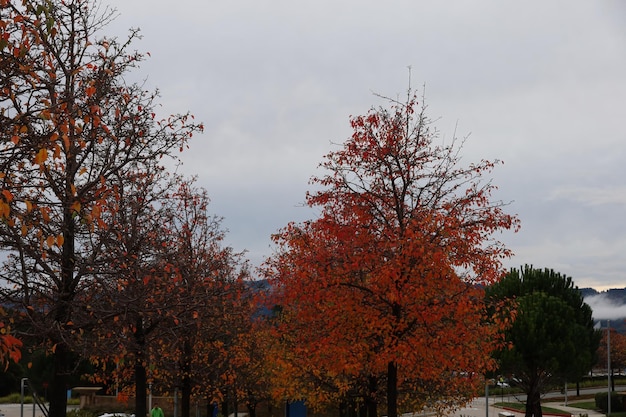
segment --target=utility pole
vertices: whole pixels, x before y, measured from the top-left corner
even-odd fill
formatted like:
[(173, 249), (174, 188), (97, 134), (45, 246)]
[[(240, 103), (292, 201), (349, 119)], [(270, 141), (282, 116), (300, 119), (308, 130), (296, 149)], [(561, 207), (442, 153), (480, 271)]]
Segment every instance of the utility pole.
[(609, 394), (607, 398), (607, 417), (611, 416), (611, 320), (606, 320), (606, 352), (607, 372), (609, 384), (608, 391)]

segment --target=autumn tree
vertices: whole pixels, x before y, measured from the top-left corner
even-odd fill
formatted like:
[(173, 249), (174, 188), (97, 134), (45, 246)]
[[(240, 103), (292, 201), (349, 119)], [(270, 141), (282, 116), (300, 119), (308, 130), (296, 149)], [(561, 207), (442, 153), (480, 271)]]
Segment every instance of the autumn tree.
[(256, 417), (259, 404), (264, 403), (271, 404), (271, 398), (269, 386), (270, 382), (270, 374), (269, 370), (275, 359), (270, 355), (271, 349), (269, 349), (268, 333), (252, 326), (250, 320), (250, 325), (238, 333), (237, 337), (229, 352), (229, 360), (234, 375), (233, 382), (233, 390), (238, 399), (238, 403), (244, 403), (250, 417)]
[(191, 398), (206, 393), (205, 387), (216, 387), (209, 370), (226, 357), (224, 335), (239, 326), (236, 321), (250, 321), (238, 300), (248, 270), (242, 253), (235, 253), (232, 248), (224, 245), (225, 230), (221, 229), (221, 218), (208, 214), (209, 200), (206, 191), (195, 187), (193, 181), (179, 176), (147, 175), (143, 172), (135, 172), (131, 178), (118, 180), (121, 199), (109, 203), (115, 206), (116, 221), (103, 235), (109, 259), (108, 271), (97, 276), (98, 289), (89, 301), (90, 310), (101, 322), (94, 332), (91, 360), (102, 366), (97, 378), (117, 380), (117, 389), (135, 397), (135, 413), (146, 413), (146, 390), (148, 382), (157, 396), (179, 388), (182, 395), (182, 414), (189, 415)]
[(594, 329), (591, 308), (585, 303), (581, 294), (571, 278), (547, 268), (542, 270), (527, 265), (521, 269), (513, 269), (499, 282), (487, 288), (486, 296), (490, 303), (508, 300), (516, 306), (516, 318), (513, 324), (506, 332), (507, 347), (496, 352), (495, 356), (498, 360), (500, 372), (515, 375), (519, 385), (527, 394), (525, 417), (542, 417), (541, 394), (556, 383), (567, 381), (577, 381), (589, 371), (595, 362), (595, 355), (600, 338), (600, 333)]
[(2, 1), (0, 5), (0, 169), (3, 200), (0, 209), (5, 220), (0, 226), (0, 242), (7, 255), (1, 288), (3, 299), (11, 302), (30, 325), (28, 334), (22, 335), (40, 341), (54, 359), (54, 370), (49, 392), (51, 417), (65, 417), (67, 380), (73, 371), (74, 349), (86, 328), (94, 324), (83, 303), (100, 268), (107, 265), (99, 261), (104, 249), (94, 235), (109, 228), (116, 207), (106, 203), (115, 199), (118, 189), (112, 179), (122, 172), (147, 170), (158, 160), (183, 147), (193, 132), (200, 130), (200, 125), (191, 123), (187, 113), (157, 120), (158, 95), (137, 84), (128, 84), (124, 78), (144, 57), (129, 47), (138, 34), (133, 31), (127, 40), (108, 39), (99, 34), (113, 16), (113, 12), (87, 0), (52, 1), (48, 0)]
[[(176, 186), (176, 181), (155, 166), (153, 170), (119, 173), (110, 181), (115, 183), (118, 191), (116, 196), (108, 202), (115, 210), (109, 227), (96, 235), (106, 254), (99, 261), (107, 265), (94, 275), (92, 290), (87, 296), (88, 311), (97, 323), (83, 341), (89, 348), (89, 359), (101, 370), (94, 375), (97, 382), (106, 383), (107, 376), (116, 381), (116, 390), (135, 398), (135, 415), (146, 415), (147, 408), (148, 367), (170, 351), (161, 344), (164, 334), (174, 323), (169, 311), (178, 302), (170, 295), (175, 281), (173, 269), (167, 261), (167, 244), (163, 243), (167, 226), (166, 217), (161, 209), (163, 203)], [(149, 375), (153, 379), (159, 375)]]
[(608, 345), (610, 345), (611, 380), (612, 390), (615, 390), (615, 378), (613, 378), (614, 370), (618, 369), (618, 375), (626, 366), (626, 335), (618, 332), (613, 328), (610, 329), (610, 337), (608, 337), (607, 328), (602, 328), (602, 336), (597, 353), (597, 366), (601, 368), (604, 366), (608, 366)]
[(172, 316), (173, 324), (169, 329), (164, 340), (173, 363), (170, 369), (177, 387), (181, 389), (181, 411), (183, 417), (189, 417), (192, 397), (209, 394), (202, 388), (215, 386), (215, 381), (210, 380), (207, 368), (217, 366), (231, 347), (229, 342), (235, 338), (238, 332), (250, 319), (241, 298), (244, 291), (244, 282), (248, 277), (248, 268), (242, 252), (235, 252), (233, 248), (224, 244), (225, 232), (221, 225), (221, 218), (208, 214), (209, 200), (206, 190), (194, 187), (191, 182), (182, 182), (177, 189), (164, 200), (160, 210), (164, 212), (166, 226), (162, 232), (163, 246), (166, 250), (166, 260), (173, 273), (173, 284), (170, 288), (170, 295), (175, 301), (167, 313)]
[(324, 385), (311, 383), (301, 386), (300, 398), (305, 396), (311, 405), (326, 385), (335, 391), (330, 400), (357, 394), (366, 400), (370, 416), (376, 415), (378, 404), (386, 398), (386, 415), (396, 417), (399, 410), (416, 411), (427, 407), (448, 408), (467, 401), (476, 393), (482, 374), (493, 365), (490, 354), (498, 342), (499, 325), (488, 323), (481, 287), (497, 281), (504, 272), (501, 262), (511, 252), (492, 236), (498, 231), (517, 227), (517, 218), (504, 212), (503, 203), (492, 199), (493, 184), (486, 177), (497, 163), (483, 160), (473, 164), (461, 164), (462, 141), (455, 139), (444, 145), (413, 92), (409, 91), (406, 101), (389, 100), (390, 108), (381, 107), (351, 119), (353, 134), (340, 149), (328, 153), (321, 165), (328, 173), (310, 180), (316, 189), (307, 195), (307, 205), (320, 209), (320, 218), (300, 224), (291, 223), (276, 235), (277, 254), (268, 260), (266, 275), (274, 286), (272, 304), (280, 306), (276, 341), (285, 344), (284, 358), (293, 357), (293, 362), (283, 361), (283, 367), (309, 381), (316, 379), (326, 381)]

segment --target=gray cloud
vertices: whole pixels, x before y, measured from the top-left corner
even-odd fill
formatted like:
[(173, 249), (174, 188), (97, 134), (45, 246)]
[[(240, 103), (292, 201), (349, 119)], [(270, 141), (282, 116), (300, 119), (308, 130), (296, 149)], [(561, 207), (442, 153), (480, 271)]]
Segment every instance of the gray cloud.
[(152, 55), (133, 76), (162, 91), (163, 113), (191, 110), (207, 126), (204, 134), (194, 138), (190, 150), (182, 155), (185, 172), (196, 175), (212, 197), (212, 210), (223, 217), (230, 232), (227, 242), (238, 250), (249, 249), (252, 262), (258, 264), (271, 253), (269, 235), (292, 220), (302, 220), (315, 214), (300, 205), (321, 157), (336, 143), (350, 137), (349, 118), (382, 103), (371, 91), (393, 96), (406, 93), (410, 64), (414, 88), (425, 84), (429, 111), (446, 141), (456, 129), (460, 136), (471, 134), (463, 154), (466, 163), (481, 158), (505, 160), (505, 164), (494, 171), (492, 180), (501, 187), (495, 197), (512, 202), (509, 210), (520, 215), (523, 227), (518, 234), (506, 233), (502, 237), (517, 255), (507, 263), (515, 267), (529, 262), (537, 267), (550, 267), (572, 276), (577, 285), (600, 288), (623, 286), (621, 271), (626, 270), (626, 223), (623, 218), (626, 141), (622, 124), (626, 117), (626, 8), (620, 1), (592, 2), (577, 0), (515, 4), (493, 0), (440, 2), (434, 1), (321, 1), (309, 2), (242, 0), (213, 2), (148, 0), (109, 1), (121, 14), (109, 28), (109, 33), (122, 36), (129, 27), (141, 27), (144, 38), (134, 46)]

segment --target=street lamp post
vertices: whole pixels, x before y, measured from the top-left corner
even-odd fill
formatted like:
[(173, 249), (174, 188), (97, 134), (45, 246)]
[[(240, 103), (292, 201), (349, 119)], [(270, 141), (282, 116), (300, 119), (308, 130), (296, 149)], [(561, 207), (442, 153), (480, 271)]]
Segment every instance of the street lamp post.
[(609, 381), (607, 401), (607, 417), (611, 415), (611, 320), (607, 320), (606, 323), (606, 357), (608, 381)]
[(485, 395), (486, 409), (485, 417), (489, 417), (489, 380), (486, 379), (485, 388)]

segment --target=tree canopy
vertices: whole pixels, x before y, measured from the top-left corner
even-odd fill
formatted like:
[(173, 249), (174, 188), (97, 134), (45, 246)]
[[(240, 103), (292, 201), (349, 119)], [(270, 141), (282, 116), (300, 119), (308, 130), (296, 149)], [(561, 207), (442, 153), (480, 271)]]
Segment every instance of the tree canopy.
[(489, 303), (509, 302), (516, 310), (515, 320), (506, 333), (507, 347), (499, 350), (495, 356), (498, 360), (500, 372), (513, 375), (527, 394), (526, 417), (538, 417), (542, 415), (540, 403), (541, 394), (556, 383), (567, 381), (577, 381), (589, 371), (595, 362), (595, 357), (601, 334), (594, 329), (591, 309), (584, 301), (583, 297), (571, 278), (550, 269), (537, 269), (527, 265), (520, 269), (512, 269), (501, 281), (486, 288), (486, 296)]
[(104, 242), (110, 241), (117, 205), (109, 203), (121, 199), (118, 179), (130, 179), (133, 173), (153, 174), (167, 156), (184, 147), (191, 136), (203, 128), (187, 113), (157, 118), (158, 94), (126, 81), (127, 74), (143, 59), (143, 55), (130, 48), (138, 33), (132, 30), (128, 39), (121, 41), (104, 37), (100, 32), (113, 17), (113, 11), (92, 1), (2, 0), (0, 4), (0, 199), (0, 245), (8, 256), (0, 276), (3, 301), (11, 305), (28, 327), (20, 327), (21, 337), (39, 341), (54, 359), (54, 372), (49, 391), (51, 417), (65, 417), (67, 378), (74, 370), (74, 350), (86, 332), (96, 324), (87, 303), (97, 277), (107, 274), (111, 261)]
[(404, 103), (390, 99), (390, 108), (381, 107), (351, 119), (353, 134), (340, 148), (327, 154), (321, 166), (327, 174), (311, 178), (316, 190), (306, 195), (308, 206), (321, 208), (320, 218), (299, 224), (292, 223), (275, 235), (278, 253), (268, 261), (266, 272), (275, 289), (271, 303), (280, 306), (278, 319), (272, 321), (281, 354), (275, 365), (280, 370), (275, 394), (307, 399), (310, 404), (355, 399), (366, 406), (370, 416), (376, 415), (378, 404), (386, 402), (386, 414), (395, 417), (399, 408), (413, 412), (425, 407), (448, 407), (467, 401), (476, 391), (481, 375), (493, 365), (489, 354), (497, 345), (500, 326), (487, 321), (481, 285), (496, 282), (504, 273), (501, 262), (511, 252), (492, 236), (497, 231), (518, 227), (517, 218), (504, 212), (504, 204), (491, 198), (495, 186), (485, 178), (498, 162), (484, 161), (463, 166), (460, 159), (463, 141), (455, 140), (443, 145), (414, 92), (410, 90)]

